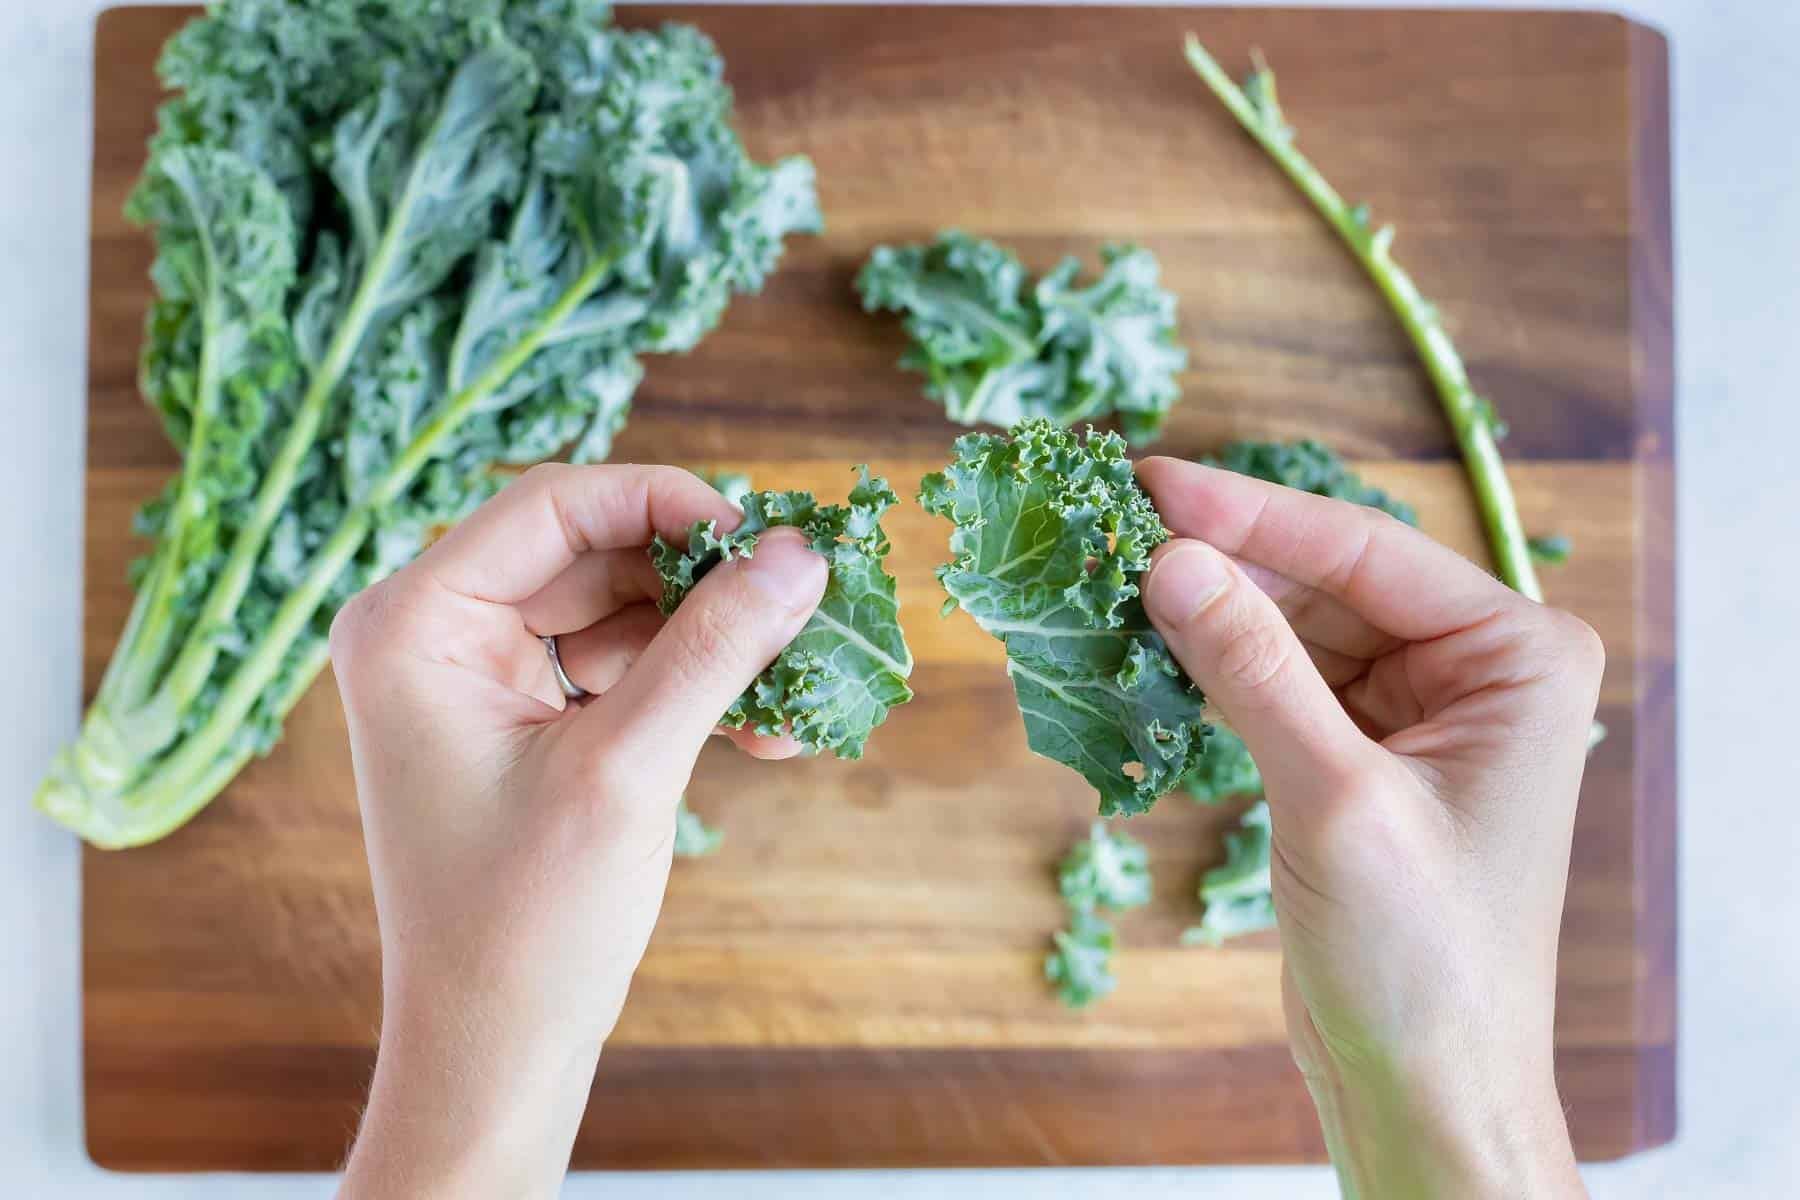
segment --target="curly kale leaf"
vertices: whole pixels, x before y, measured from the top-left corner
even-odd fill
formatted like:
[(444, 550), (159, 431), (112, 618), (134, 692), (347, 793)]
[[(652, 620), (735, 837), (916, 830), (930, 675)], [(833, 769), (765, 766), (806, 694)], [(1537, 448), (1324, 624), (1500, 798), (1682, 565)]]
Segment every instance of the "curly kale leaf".
[(1237, 830), (1225, 834), (1226, 864), (1205, 872), (1198, 895), (1205, 906), (1201, 923), (1184, 932), (1182, 941), (1188, 944), (1220, 945), (1229, 938), (1274, 927), (1275, 915), (1270, 876), (1271, 850), (1270, 814), (1267, 803), (1261, 800), (1244, 813)]
[(776, 526), (798, 527), (829, 565), (828, 581), (821, 604), (800, 633), (722, 716), (723, 724), (771, 735), (789, 731), (804, 747), (859, 758), (870, 732), (885, 720), (890, 710), (913, 697), (907, 682), (914, 662), (898, 621), (895, 581), (883, 566), (890, 545), (879, 520), (898, 499), (884, 479), (872, 479), (864, 466), (846, 505), (822, 505), (808, 492), (750, 492), (741, 497), (744, 519), (733, 532), (720, 534), (712, 521), (696, 524), (684, 546), (656, 539), (650, 554), (664, 585), (662, 611), (671, 614), (711, 568), (730, 557), (750, 557), (760, 534)]
[(926, 374), (928, 395), (944, 404), (950, 418), (966, 425), (985, 420), (1006, 425), (1048, 407), (1053, 383), (1049, 369), (1038, 362), (1037, 323), (1023, 296), (1027, 273), (1016, 257), (997, 245), (950, 230), (931, 245), (877, 246), (856, 280), (865, 309), (905, 312), (904, 326), (913, 342), (900, 365)]
[(1159, 266), (1150, 252), (1130, 246), (1104, 247), (1101, 278), (1084, 286), (1078, 283), (1081, 262), (1069, 257), (1033, 285), (1017, 257), (995, 243), (948, 230), (930, 245), (877, 246), (856, 281), (866, 311), (902, 311), (912, 344), (900, 364), (926, 375), (928, 395), (944, 404), (948, 417), (962, 424), (986, 423), (1009, 426), (1029, 417), (1045, 417), (1065, 426), (1115, 415), (1134, 444), (1155, 440), (1179, 391), (1177, 376), (1186, 364), (1186, 353), (1176, 343), (1175, 297), (1159, 285)]
[(1075, 911), (1124, 910), (1144, 906), (1152, 898), (1147, 849), (1139, 842), (1125, 833), (1110, 831), (1102, 820), (1092, 824), (1088, 837), (1076, 843), (1058, 866), (1058, 888), (1066, 904)]
[(1138, 580), (1149, 565), (1150, 551), (1167, 536), (1149, 499), (1137, 485), (1122, 437), (1090, 431), (1085, 439), (1042, 418), (1021, 423), (1010, 436), (971, 433), (956, 440), (954, 462), (923, 480), (920, 501), (926, 511), (952, 520), (951, 561), (937, 570), (952, 607), (959, 605), (1004, 646), (1031, 749), (1078, 771), (1099, 791), (1101, 815), (1143, 813), (1198, 763), (1207, 727), (1200, 717), (1205, 699), (1177, 665), (1162, 638), (1152, 629), (1138, 596)]
[(1187, 352), (1176, 344), (1176, 299), (1159, 285), (1160, 265), (1148, 251), (1132, 246), (1103, 247), (1104, 270), (1099, 280), (1085, 287), (1076, 286), (1081, 264), (1068, 257), (1038, 283), (1035, 292), (1043, 354), (1058, 366), (1058, 378), (1066, 381), (1071, 404), (1057, 417), (1063, 424), (1115, 415), (1126, 438), (1136, 446), (1156, 440), (1180, 391), (1177, 377), (1187, 364)]
[(1045, 976), (1065, 1006), (1076, 1009), (1085, 1008), (1116, 990), (1117, 980), (1112, 970), (1112, 957), (1115, 947), (1115, 934), (1111, 924), (1091, 911), (1077, 910), (1072, 913), (1070, 928), (1052, 934), (1053, 947), (1045, 961)]
[(724, 839), (723, 833), (706, 825), (703, 819), (688, 806), (684, 796), (679, 800), (676, 808), (673, 853), (678, 857), (706, 857), (717, 851)]

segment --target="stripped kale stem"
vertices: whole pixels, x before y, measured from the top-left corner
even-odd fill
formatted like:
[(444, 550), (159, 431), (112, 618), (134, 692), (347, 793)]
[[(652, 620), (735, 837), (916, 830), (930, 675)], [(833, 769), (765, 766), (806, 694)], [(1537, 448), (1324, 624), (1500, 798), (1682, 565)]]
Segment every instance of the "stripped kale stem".
[(1393, 226), (1371, 227), (1367, 206), (1350, 206), (1294, 145), (1294, 131), (1286, 124), (1277, 99), (1275, 75), (1258, 56), (1254, 69), (1241, 89), (1190, 33), (1185, 44), (1188, 61), (1210, 89), (1337, 232), (1392, 307), (1432, 379), (1466, 465), (1497, 572), (1504, 583), (1537, 603), (1544, 599), (1518, 510), (1496, 442), (1504, 432), (1491, 404), (1474, 391), (1466, 369), (1436, 311), (1392, 256)]

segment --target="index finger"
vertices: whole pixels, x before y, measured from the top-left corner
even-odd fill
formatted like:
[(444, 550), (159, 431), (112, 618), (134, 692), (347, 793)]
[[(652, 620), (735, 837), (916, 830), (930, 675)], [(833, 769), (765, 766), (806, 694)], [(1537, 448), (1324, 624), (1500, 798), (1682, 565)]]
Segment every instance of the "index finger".
[(1425, 641), (1473, 626), (1512, 602), (1515, 594), (1469, 560), (1394, 518), (1363, 506), (1318, 496), (1218, 468), (1157, 456), (1138, 463), (1138, 475), (1166, 525), (1175, 535), (1205, 541), (1235, 559), (1254, 564), (1335, 598), (1375, 627), (1405, 641)]
[(583, 466), (547, 462), (526, 471), (422, 554), (414, 566), (452, 592), (485, 602), (514, 605), (537, 593), (587, 552), (646, 546), (656, 534), (671, 539), (685, 538), (694, 523), (713, 519), (728, 531), (739, 523), (742, 514), (713, 488), (689, 472), (666, 466), (605, 465)]

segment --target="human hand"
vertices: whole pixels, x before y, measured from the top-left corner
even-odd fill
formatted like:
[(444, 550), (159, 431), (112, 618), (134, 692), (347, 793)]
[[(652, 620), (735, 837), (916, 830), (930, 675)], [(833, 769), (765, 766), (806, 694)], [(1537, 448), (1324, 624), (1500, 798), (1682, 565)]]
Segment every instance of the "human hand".
[(1141, 463), (1138, 474), (1175, 539), (1158, 550), (1144, 586), (1145, 608), (1178, 659), (1245, 741), (1263, 774), (1273, 822), (1272, 882), (1284, 957), (1284, 1006), (1296, 1061), (1311, 1090), (1346, 1197), (1582, 1197), (1552, 1070), (1556, 954), (1576, 802), (1604, 660), (1599, 638), (1579, 619), (1524, 599), (1448, 549), (1382, 513), (1170, 458)]
[[(666, 621), (653, 603), (662, 588), (644, 550), (654, 533), (680, 539), (700, 519), (735, 527), (739, 512), (700, 479), (674, 468), (546, 465), (527, 472), (406, 568), (351, 600), (332, 627), (332, 660), (344, 701), (381, 935), (384, 1014), (375, 1080), (343, 1195), (553, 1195), (563, 1174), (602, 1044), (615, 1022), (658, 913), (670, 868), (676, 802), (720, 713), (802, 628), (826, 586), (825, 561), (784, 530), (764, 535), (752, 557), (720, 564)], [(556, 635), (564, 671), (593, 697), (566, 704), (539, 635)], [(784, 757), (798, 749), (788, 740), (730, 734), (740, 747), (759, 757)]]

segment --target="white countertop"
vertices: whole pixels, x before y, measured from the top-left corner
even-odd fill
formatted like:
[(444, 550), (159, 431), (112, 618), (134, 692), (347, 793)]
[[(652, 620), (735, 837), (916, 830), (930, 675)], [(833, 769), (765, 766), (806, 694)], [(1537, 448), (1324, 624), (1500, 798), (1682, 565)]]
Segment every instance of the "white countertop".
[[(1595, 1197), (1792, 1196), (1800, 1171), (1800, 802), (1794, 688), (1800, 681), (1800, 555), (1800, 133), (1800, 5), (1790, 0), (1637, 0), (1622, 7), (1670, 34), (1674, 66), (1679, 388), (1681, 909), (1680, 1136), (1672, 1147), (1587, 1171)], [(92, 19), (103, 0), (7, 0), (0, 9), (0, 395), (12, 465), (0, 477), (0, 657), (8, 676), (0, 701), (0, 885), (0, 1065), (0, 1195), (31, 1197), (322, 1197), (332, 1192), (327, 1176), (118, 1177), (91, 1166), (82, 1147), (77, 843), (26, 804), (51, 751), (73, 731), (78, 698), (84, 358)], [(573, 1177), (568, 1196), (897, 1197), (1220, 1196), (1296, 1200), (1337, 1195), (1324, 1169), (813, 1173)]]

